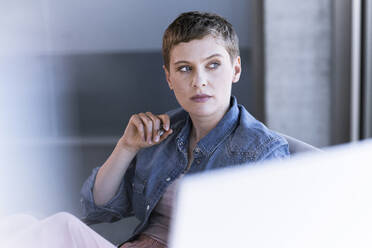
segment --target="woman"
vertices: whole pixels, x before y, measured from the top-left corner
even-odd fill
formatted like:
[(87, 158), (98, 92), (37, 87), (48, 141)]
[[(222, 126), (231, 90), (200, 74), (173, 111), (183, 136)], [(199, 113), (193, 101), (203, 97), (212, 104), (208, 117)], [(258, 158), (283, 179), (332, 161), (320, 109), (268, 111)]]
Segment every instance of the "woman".
[(82, 190), (82, 201), (87, 223), (103, 222), (112, 222), (128, 216), (134, 215), (141, 221), (129, 242), (121, 247), (146, 247), (155, 242), (158, 248), (166, 246), (175, 183), (182, 175), (271, 158), (283, 158), (289, 155), (287, 142), (281, 137), (269, 130), (261, 123), (254, 119), (237, 101), (231, 94), (231, 85), (239, 80), (241, 69), (237, 36), (229, 23), (219, 16), (207, 13), (189, 12), (180, 15), (166, 30), (163, 39), (163, 48), (164, 70), (168, 84), (182, 108), (160, 115), (155, 115), (149, 112), (136, 114), (131, 117), (123, 135), (111, 155), (102, 167), (96, 168), (89, 179), (85, 183)]

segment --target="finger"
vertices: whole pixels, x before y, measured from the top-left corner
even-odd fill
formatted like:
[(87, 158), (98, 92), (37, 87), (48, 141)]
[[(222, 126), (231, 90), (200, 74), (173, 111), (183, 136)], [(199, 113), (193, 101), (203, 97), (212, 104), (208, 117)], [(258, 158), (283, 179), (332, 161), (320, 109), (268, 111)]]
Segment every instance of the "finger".
[(138, 132), (141, 137), (143, 142), (146, 142), (145, 136), (144, 127), (143, 123), (139, 116), (136, 114), (132, 116), (131, 120), (134, 125), (137, 129)]
[(152, 134), (153, 140), (154, 142), (158, 142), (159, 140), (160, 135), (159, 134), (161, 123), (161, 119), (160, 119), (156, 116), (150, 112), (146, 112), (146, 115), (152, 120), (153, 124)]
[(158, 132), (158, 135), (159, 137), (163, 135), (166, 131), (161, 127)]
[(146, 142), (150, 143), (151, 145), (152, 141), (152, 120), (143, 113), (140, 113), (139, 116), (141, 119), (145, 127), (145, 132)]
[(162, 122), (163, 129), (166, 131), (168, 131), (170, 128), (170, 119), (168, 115), (166, 114), (161, 114), (163, 115), (158, 115), (158, 118), (160, 118)]
[(152, 120), (143, 113), (140, 113), (139, 115), (141, 120), (144, 125), (144, 129), (146, 142), (151, 144), (152, 142)]
[(173, 131), (174, 130), (170, 129), (167, 131), (161, 136), (160, 137), (159, 143), (166, 139), (169, 135), (173, 133)]

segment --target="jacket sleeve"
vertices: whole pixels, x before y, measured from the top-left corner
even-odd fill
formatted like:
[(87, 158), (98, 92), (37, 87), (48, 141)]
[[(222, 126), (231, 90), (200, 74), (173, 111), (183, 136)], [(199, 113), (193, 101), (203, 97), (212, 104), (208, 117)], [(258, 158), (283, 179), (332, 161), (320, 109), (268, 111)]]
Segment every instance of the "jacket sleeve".
[(99, 206), (95, 204), (93, 196), (93, 188), (98, 171), (100, 167), (94, 168), (90, 176), (86, 180), (83, 185), (80, 193), (81, 197), (80, 201), (83, 214), (82, 221), (88, 225), (94, 224), (102, 222), (114, 222), (119, 220), (125, 217), (133, 216), (134, 215), (131, 201), (132, 197), (132, 182), (135, 164), (135, 158), (129, 166), (119, 187), (118, 190), (111, 200), (108, 201), (105, 205)]

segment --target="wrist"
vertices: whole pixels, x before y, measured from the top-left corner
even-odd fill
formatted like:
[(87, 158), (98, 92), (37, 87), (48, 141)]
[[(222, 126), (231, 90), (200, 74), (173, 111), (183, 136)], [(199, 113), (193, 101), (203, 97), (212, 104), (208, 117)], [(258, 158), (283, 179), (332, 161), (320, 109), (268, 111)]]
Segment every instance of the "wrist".
[(131, 146), (122, 138), (121, 137), (117, 144), (117, 148), (119, 148), (119, 149), (131, 154), (136, 155), (140, 149), (141, 148)]

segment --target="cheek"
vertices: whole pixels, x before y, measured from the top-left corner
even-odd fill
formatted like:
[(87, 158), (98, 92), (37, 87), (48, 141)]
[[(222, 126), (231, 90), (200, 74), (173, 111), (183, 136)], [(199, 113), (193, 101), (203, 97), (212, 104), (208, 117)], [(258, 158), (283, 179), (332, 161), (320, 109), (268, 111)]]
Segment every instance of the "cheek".
[(186, 77), (172, 77), (171, 80), (173, 86), (173, 90), (182, 92), (187, 90), (189, 85), (188, 80)]
[(232, 81), (233, 75), (233, 68), (229, 67), (224, 67), (222, 71), (221, 69), (221, 74), (223, 75), (220, 75), (226, 79), (231, 79)]
[(224, 69), (219, 71), (218, 73), (214, 75), (214, 78), (216, 83), (215, 85), (217, 84), (219, 89), (223, 90), (232, 86), (230, 86), (232, 83), (233, 77), (232, 70), (229, 68), (224, 68)]

